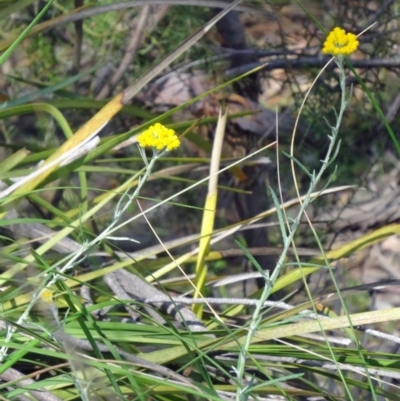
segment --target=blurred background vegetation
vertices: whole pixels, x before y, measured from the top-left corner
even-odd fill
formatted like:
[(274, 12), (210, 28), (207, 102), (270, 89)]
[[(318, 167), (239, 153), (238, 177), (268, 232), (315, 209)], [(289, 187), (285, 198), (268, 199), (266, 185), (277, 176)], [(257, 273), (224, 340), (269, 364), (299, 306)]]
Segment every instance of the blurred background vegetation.
[[(397, 31), (396, 2), (377, 3), (365, 0), (360, 3), (308, 1), (304, 2), (247, 2), (237, 17), (220, 24), (174, 63), (159, 77), (135, 98), (101, 135), (106, 136), (124, 132), (212, 87), (263, 63), (268, 63), (264, 70), (197, 103), (172, 116), (171, 122), (206, 117), (216, 117), (219, 102), (224, 98), (233, 112), (264, 110), (248, 124), (234, 122), (227, 127), (225, 157), (242, 157), (258, 146), (275, 140), (276, 114), (279, 120), (279, 138), (281, 151), (288, 151), (296, 114), (310, 84), (326, 61), (320, 54), (320, 47), (326, 31), (337, 24), (357, 34), (374, 22), (379, 22), (362, 36), (360, 50), (354, 57), (353, 64), (360, 63), (359, 74), (396, 132), (398, 126)], [(171, 5), (167, 2), (152, 6), (139, 33), (140, 9), (132, 2), (101, 1), (95, 4), (72, 0), (53, 3), (40, 22), (38, 34), (34, 33), (22, 42), (2, 65), (0, 87), (7, 105), (22, 105), (33, 101), (45, 101), (60, 109), (75, 130), (109, 98), (120, 91), (155, 65), (214, 15), (217, 10), (199, 2), (196, 6)], [(342, 129), (340, 150), (331, 183), (370, 187), (371, 173), (377, 180), (397, 165), (393, 143), (367, 96), (354, 76), (349, 74), (349, 84), (353, 85), (353, 92)], [(326, 138), (330, 130), (325, 120), (334, 121), (334, 110), (340, 100), (336, 70), (328, 69), (316, 83), (305, 106), (295, 140), (296, 156), (311, 170), (317, 168), (327, 146)], [(41, 113), (15, 115), (1, 120), (4, 158), (16, 149), (24, 147), (35, 152), (58, 146), (64, 139), (63, 133), (50, 115)], [(1, 31), (3, 43), (12, 40), (45, 5), (45, 1), (16, 1), (3, 4)], [(251, 174), (265, 174), (258, 182), (263, 200), (258, 209), (244, 211), (243, 220), (267, 209), (271, 205), (266, 197), (266, 181), (277, 187), (275, 152), (266, 152), (274, 163), (262, 169), (257, 168)], [(141, 165), (134, 145), (112, 153), (112, 158), (105, 161), (95, 160), (95, 164), (137, 170)], [(67, 188), (75, 184), (73, 176), (64, 177), (59, 185), (65, 187), (51, 194), (67, 208), (79, 204), (79, 189)], [(194, 215), (188, 209), (174, 208), (176, 215), (173, 231), (195, 232), (201, 217), (201, 211), (189, 227)], [(149, 197), (174, 192), (186, 184), (166, 180), (151, 184), (146, 190)], [(287, 158), (281, 156), (280, 165), (283, 190), (287, 199), (295, 195)], [(89, 174), (93, 188), (112, 188), (120, 179), (118, 174), (107, 173), (107, 180), (97, 174)], [(191, 144), (189, 139), (181, 156), (208, 156), (207, 146)], [(237, 211), (228, 209), (233, 193), (222, 191), (223, 214), (235, 220)], [(211, 144), (214, 126), (205, 124), (193, 131)], [(205, 192), (189, 196), (183, 203), (201, 207)], [(120, 67), (123, 73), (111, 89), (107, 86)], [(157, 242), (150, 233), (150, 238), (136, 238), (145, 246)], [(299, 185), (308, 185), (308, 178), (299, 176)], [(124, 64), (123, 60), (130, 51), (133, 59)], [(78, 74), (84, 75), (72, 83), (67, 81)], [(170, 236), (171, 228), (169, 220), (164, 230)], [(225, 177), (227, 185), (231, 186), (231, 178)], [(49, 87), (44, 97), (40, 92)], [(331, 198), (327, 203), (341, 201)]]
[[(216, 229), (247, 220), (274, 207), (267, 187), (280, 188), (285, 202), (296, 197), (288, 154), (293, 140), (295, 157), (311, 171), (318, 168), (327, 148), (330, 129), (326, 120), (332, 124), (341, 98), (337, 71), (331, 64), (313, 86), (295, 132), (295, 120), (308, 88), (330, 58), (321, 55), (320, 49), (327, 32), (336, 25), (357, 34), (370, 27), (360, 38), (360, 48), (350, 59), (357, 76), (348, 68), (349, 103), (340, 132), (340, 151), (321, 187), (353, 186), (318, 199), (308, 210), (324, 249), (328, 251), (400, 220), (398, 149), (377, 109), (381, 110), (397, 139), (400, 126), (399, 33), (399, 1), (348, 0), (262, 1), (245, 1), (135, 96), (100, 134), (102, 144), (136, 130), (150, 120), (176, 108), (163, 122), (184, 136), (182, 149), (159, 161), (157, 167), (159, 175), (148, 182), (141, 193), (141, 206), (145, 209), (207, 176), (214, 133), (220, 104), (227, 105), (232, 116), (227, 125), (222, 161), (225, 166), (278, 139), (278, 153), (275, 146), (240, 166), (244, 178), (233, 171), (221, 175)], [(229, 1), (152, 1), (145, 5), (136, 2), (69, 0), (56, 0), (28, 35), (0, 65), (0, 161), (4, 161), (19, 150), (26, 149), (30, 154), (9, 171), (0, 171), (7, 184), (47, 157), (66, 140), (65, 133), (51, 114), (25, 107), (44, 102), (60, 110), (74, 132), (111, 99), (157, 64), (214, 16)], [(114, 188), (143, 167), (136, 143), (124, 142), (88, 161), (82, 160), (71, 170), (61, 169), (38, 194), (47, 204), (28, 196), (17, 206), (21, 216), (50, 220), (55, 228), (63, 218), (65, 224), (83, 212), (82, 204), (94, 206), (97, 196)], [(148, 217), (162, 241), (188, 237), (182, 246), (173, 250), (176, 256), (195, 247), (188, 235), (199, 234), (207, 188), (205, 184), (156, 209)], [(392, 238), (342, 260), (335, 274), (341, 287), (398, 278), (398, 240)], [(217, 244), (213, 249), (228, 251), (237, 250), (236, 239), (245, 244), (264, 270), (272, 272), (282, 247), (277, 218), (269, 216), (261, 227), (243, 231)], [(4, 52), (46, 5), (47, 1), (15, 0), (0, 2), (0, 50)], [(123, 251), (139, 251), (159, 243), (142, 217), (121, 229), (117, 235), (138, 241), (110, 241), (106, 244)], [(231, 256), (209, 263), (209, 279), (257, 270), (245, 256), (232, 252)], [(351, 310), (359, 312), (384, 306), (400, 306), (398, 290), (389, 290), (370, 296), (364, 294), (351, 304)], [(116, 201), (109, 204), (73, 235), (76, 240), (82, 241), (101, 232), (112, 221)], [(296, 237), (299, 254), (309, 259), (320, 252), (305, 220)], [(206, 294), (248, 296), (266, 284), (260, 279), (226, 289), (208, 289)], [(325, 270), (314, 274), (310, 284), (315, 297), (335, 289)], [(263, 68), (191, 104), (191, 99), (259, 66)], [(142, 276), (155, 272), (166, 263), (166, 253), (161, 253), (158, 260), (140, 262)], [(301, 283), (284, 289), (277, 300), (297, 290), (296, 300), (307, 299)], [(300, 193), (306, 193), (310, 180), (299, 167), (296, 171)], [(189, 290), (190, 286), (182, 279), (173, 289), (179, 293)], [(87, 192), (84, 198), (80, 173), (85, 173)], [(295, 260), (288, 257), (285, 273), (290, 271)], [(128, 214), (141, 213), (133, 203)], [(188, 263), (187, 274), (193, 273), (195, 264)], [(11, 245), (9, 239), (2, 238), (5, 249)], [(97, 300), (105, 300), (100, 290)]]

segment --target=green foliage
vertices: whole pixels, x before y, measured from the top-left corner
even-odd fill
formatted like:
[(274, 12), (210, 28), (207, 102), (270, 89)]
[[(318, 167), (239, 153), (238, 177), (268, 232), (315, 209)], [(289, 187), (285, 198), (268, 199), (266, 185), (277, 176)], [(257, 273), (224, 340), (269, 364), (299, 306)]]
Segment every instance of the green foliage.
[[(221, 167), (215, 167), (215, 156), (208, 157), (214, 143), (200, 129), (221, 124), (217, 116), (194, 120), (183, 113), (196, 101), (218, 92), (252, 74), (248, 73), (215, 86), (212, 90), (163, 113), (129, 102), (151, 80), (144, 73), (161, 65), (166, 70), (211, 56), (211, 35), (197, 43), (210, 16), (208, 7), (171, 6), (157, 28), (145, 34), (135, 59), (120, 84), (129, 87), (109, 102), (93, 98), (96, 74), (103, 64), (123, 58), (132, 21), (141, 11), (134, 7), (84, 18), (81, 69), (73, 72), (76, 33), (74, 23), (44, 29), (44, 25), (75, 11), (76, 1), (40, 2), (22, 0), (0, 4), (2, 67), (15, 63), (1, 83), (10, 92), (0, 105), (0, 127), (3, 134), (0, 175), (5, 184), (0, 190), (0, 253), (1, 267), (0, 396), (12, 400), (29, 393), (38, 400), (42, 395), (61, 400), (88, 399), (153, 400), (247, 400), (278, 395), (288, 400), (319, 396), (331, 400), (366, 398), (400, 400), (391, 380), (400, 378), (398, 355), (389, 349), (400, 340), (393, 333), (400, 309), (370, 310), (366, 294), (374, 286), (358, 286), (341, 265), (358, 253), (400, 232), (400, 225), (388, 225), (360, 235), (328, 251), (323, 228), (305, 224), (305, 214), (333, 185), (355, 183), (354, 173), (365, 169), (368, 136), (361, 138), (377, 114), (390, 133), (392, 150), (399, 146), (381, 108), (389, 100), (370, 76), (360, 75), (340, 58), (308, 98), (298, 89), (294, 102), (297, 108), (306, 99), (305, 108), (297, 111), (309, 128), (308, 134), (292, 138), (293, 148), (285, 142), (278, 150), (281, 169), (280, 187), (271, 182), (271, 207), (248, 221), (240, 221), (231, 206), (233, 193), (250, 195), (248, 189), (232, 188), (232, 182), (239, 180), (242, 167), (253, 166), (259, 156), (274, 157), (270, 145), (261, 144), (249, 155), (239, 158), (222, 157)], [(132, 138), (158, 121), (175, 130), (184, 146), (172, 154), (161, 151), (145, 152)], [(245, 240), (235, 243), (231, 238), (243, 236), (242, 230), (274, 217), (270, 235), (277, 261), (268, 273), (255, 257), (261, 252), (265, 257), (272, 246), (249, 250)], [(221, 299), (204, 299), (202, 324), (186, 305), (171, 295), (194, 294), (193, 284), (207, 271), (204, 295), (219, 295)], [(264, 281), (263, 288), (253, 289), (241, 267), (244, 257)], [(117, 294), (109, 278), (122, 269), (129, 274)], [(321, 273), (333, 291), (320, 291), (307, 280)], [(151, 287), (162, 300), (130, 293), (136, 282), (142, 290)], [(98, 142), (78, 155), (86, 140), (106, 125)], [(371, 43), (378, 56), (384, 56), (387, 36)], [(98, 321), (92, 313), (110, 307), (109, 321)], [(182, 57), (180, 45), (194, 32), (198, 34)], [(88, 303), (85, 294), (78, 291), (86, 284), (93, 292), (94, 304)], [(358, 92), (349, 93), (348, 77), (359, 79)], [(219, 171), (219, 185), (205, 167), (211, 164)], [(319, 256), (304, 253), (304, 244), (312, 243)], [(309, 69), (305, 74), (310, 83), (320, 70)], [(25, 376), (38, 378), (19, 386), (17, 381)], [(61, 164), (59, 160), (70, 153), (77, 158)], [(380, 324), (374, 333), (364, 327), (370, 324)], [(218, 196), (225, 204), (204, 201)], [(229, 117), (252, 116), (247, 110)], [(194, 331), (187, 313), (201, 329)], [(299, 187), (291, 188), (292, 171)], [(137, 317), (141, 324), (120, 319)], [(26, 115), (33, 116), (33, 122), (26, 125)], [(374, 345), (382, 340), (385, 352)], [(187, 156), (193, 147), (199, 154)], [(363, 154), (354, 157), (355, 147)], [(309, 21), (317, 22), (309, 11)], [(303, 287), (301, 295), (292, 292)], [(118, 3), (108, 0), (100, 5)], [(205, 69), (215, 72), (213, 64)]]

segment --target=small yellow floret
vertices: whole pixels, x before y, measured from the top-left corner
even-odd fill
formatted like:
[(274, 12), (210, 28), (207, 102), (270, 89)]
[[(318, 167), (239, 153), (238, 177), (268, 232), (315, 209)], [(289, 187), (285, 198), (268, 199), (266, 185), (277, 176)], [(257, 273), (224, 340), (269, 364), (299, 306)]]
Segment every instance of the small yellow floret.
[(50, 290), (50, 289), (46, 289), (42, 292), (41, 297), (42, 301), (46, 302), (47, 303), (52, 303), (53, 297), (53, 291)]
[(355, 34), (350, 33), (346, 33), (345, 30), (338, 27), (335, 27), (329, 34), (326, 39), (322, 51), (325, 54), (330, 54), (334, 56), (346, 56), (351, 54), (355, 52), (359, 46), (359, 42)]
[(141, 147), (151, 147), (161, 151), (166, 149), (170, 151), (179, 147), (180, 145), (180, 141), (176, 134), (174, 130), (166, 127), (159, 123), (155, 123), (157, 124), (151, 126), (138, 137), (138, 141)]

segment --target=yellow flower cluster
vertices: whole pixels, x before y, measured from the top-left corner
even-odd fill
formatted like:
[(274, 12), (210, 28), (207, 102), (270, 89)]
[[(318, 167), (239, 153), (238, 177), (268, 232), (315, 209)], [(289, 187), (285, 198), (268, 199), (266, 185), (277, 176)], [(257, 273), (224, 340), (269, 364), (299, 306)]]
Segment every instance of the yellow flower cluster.
[(53, 297), (53, 291), (49, 289), (46, 289), (42, 292), (41, 297), (42, 301), (46, 302), (47, 303), (52, 303)]
[(141, 147), (151, 147), (156, 149), (160, 151), (166, 149), (170, 151), (179, 147), (180, 145), (180, 141), (173, 129), (169, 129), (161, 124), (157, 123), (151, 126), (138, 137), (138, 141)]
[(350, 33), (346, 33), (345, 30), (338, 27), (335, 27), (329, 34), (326, 39), (322, 51), (325, 54), (330, 54), (334, 56), (346, 56), (351, 54), (357, 50), (359, 43), (355, 34)]

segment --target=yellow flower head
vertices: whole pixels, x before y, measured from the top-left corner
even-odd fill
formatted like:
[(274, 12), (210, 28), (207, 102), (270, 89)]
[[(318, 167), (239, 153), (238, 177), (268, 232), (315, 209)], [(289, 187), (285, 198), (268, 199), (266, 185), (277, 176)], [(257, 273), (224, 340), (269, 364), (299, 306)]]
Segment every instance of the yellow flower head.
[(334, 56), (346, 56), (351, 54), (357, 50), (359, 43), (355, 34), (350, 33), (346, 33), (345, 30), (338, 27), (335, 27), (329, 34), (326, 39), (322, 51), (325, 54), (330, 54)]
[(180, 141), (173, 129), (169, 129), (161, 124), (157, 123), (151, 126), (138, 137), (138, 141), (141, 147), (151, 147), (156, 149), (160, 151), (166, 149), (170, 151), (179, 147), (180, 145)]
[(42, 301), (46, 302), (47, 303), (52, 303), (53, 297), (53, 291), (50, 290), (50, 289), (46, 289), (42, 292), (41, 297)]

